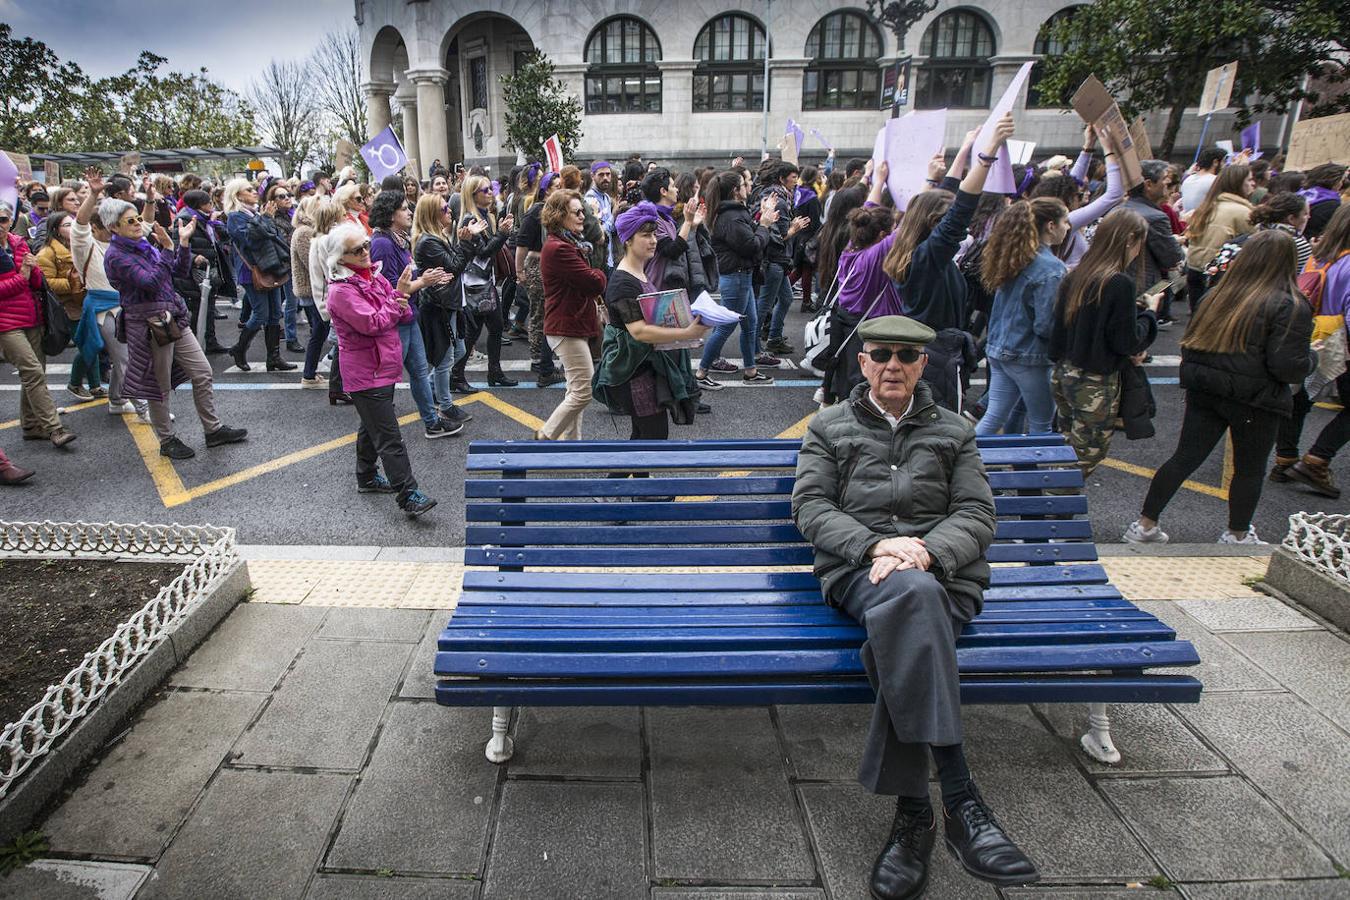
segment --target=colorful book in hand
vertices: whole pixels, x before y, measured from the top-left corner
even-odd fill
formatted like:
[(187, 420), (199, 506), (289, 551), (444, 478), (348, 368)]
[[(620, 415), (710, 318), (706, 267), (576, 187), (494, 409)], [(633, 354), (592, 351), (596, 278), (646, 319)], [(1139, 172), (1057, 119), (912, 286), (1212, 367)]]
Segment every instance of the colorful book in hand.
[[(688, 327), (694, 321), (686, 291), (682, 289), (640, 294), (637, 299), (645, 321), (652, 325), (679, 329)], [(654, 345), (657, 350), (695, 349), (702, 346), (702, 339), (692, 339)]]

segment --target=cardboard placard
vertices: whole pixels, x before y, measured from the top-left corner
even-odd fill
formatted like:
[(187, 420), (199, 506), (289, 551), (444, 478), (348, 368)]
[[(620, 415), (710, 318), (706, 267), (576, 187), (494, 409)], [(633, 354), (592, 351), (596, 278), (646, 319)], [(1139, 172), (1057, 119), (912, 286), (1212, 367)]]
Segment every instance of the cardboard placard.
[(352, 165), (358, 150), (354, 143), (344, 138), (340, 138), (335, 142), (334, 157), (334, 171), (339, 172), (344, 168)]
[(791, 133), (787, 133), (780, 140), (777, 145), (781, 159), (786, 162), (797, 165), (799, 160), (798, 147), (795, 137)]
[(43, 168), (47, 185), (52, 186), (57, 185), (60, 181), (60, 164), (54, 161), (44, 161)]
[(141, 159), (139, 152), (132, 151), (123, 155), (119, 161), (119, 173), (130, 177), (134, 172), (136, 168), (140, 165)]
[(1145, 118), (1141, 116), (1136, 118), (1129, 128), (1129, 133), (1139, 160), (1154, 159), (1149, 136), (1147, 131)]
[(1210, 70), (1207, 74), (1205, 83), (1196, 115), (1205, 116), (1228, 108), (1233, 90), (1238, 61), (1234, 61)]
[(1301, 120), (1294, 125), (1284, 169), (1288, 171), (1306, 171), (1318, 165), (1326, 163), (1350, 164), (1350, 112), (1337, 115)]
[(1095, 76), (1089, 76), (1075, 93), (1070, 104), (1084, 121), (1093, 125), (1099, 138), (1108, 149), (1116, 153), (1122, 176), (1123, 185), (1127, 191), (1143, 182), (1140, 158), (1130, 133), (1130, 128), (1125, 121), (1116, 103), (1104, 86)]
[(9, 151), (4, 151), (5, 155), (9, 157), (15, 168), (20, 178), (24, 181), (29, 181), (33, 180), (33, 171), (30, 158), (27, 154), (16, 153)]

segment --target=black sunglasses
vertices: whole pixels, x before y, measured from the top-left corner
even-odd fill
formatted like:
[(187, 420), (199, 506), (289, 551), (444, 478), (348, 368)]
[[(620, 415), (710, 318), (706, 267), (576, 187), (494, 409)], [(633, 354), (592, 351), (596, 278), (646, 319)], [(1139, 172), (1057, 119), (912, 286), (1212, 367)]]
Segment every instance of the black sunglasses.
[(371, 248), (371, 242), (368, 240), (356, 247), (344, 247), (344, 255), (363, 255), (369, 253)]
[(912, 364), (916, 362), (924, 355), (924, 351), (918, 348), (904, 347), (894, 350), (883, 347), (878, 347), (866, 352), (868, 356), (874, 363), (882, 365), (888, 364), (893, 356), (897, 357), (902, 364)]

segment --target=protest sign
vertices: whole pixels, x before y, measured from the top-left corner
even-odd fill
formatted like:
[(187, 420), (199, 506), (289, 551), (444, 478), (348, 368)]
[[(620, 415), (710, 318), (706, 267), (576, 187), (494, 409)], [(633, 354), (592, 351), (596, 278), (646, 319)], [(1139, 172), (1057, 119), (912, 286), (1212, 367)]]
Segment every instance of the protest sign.
[(1326, 163), (1350, 164), (1350, 112), (1337, 115), (1301, 120), (1294, 125), (1284, 169), (1288, 171), (1306, 171), (1318, 165)]
[(1228, 157), (1234, 156), (1234, 146), (1232, 140), (1220, 140), (1215, 142), (1215, 146), (1220, 149), (1225, 151)]
[(0, 200), (8, 204), (12, 210), (17, 211), (18, 188), (17, 184), (18, 170), (8, 153), (0, 153)]
[(360, 148), (360, 154), (377, 181), (390, 175), (399, 174), (407, 164), (407, 156), (391, 125), (387, 127)]
[(1143, 116), (1136, 118), (1130, 126), (1129, 132), (1137, 157), (1141, 160), (1154, 158), (1150, 139), (1147, 132), (1146, 121)]
[(14, 166), (20, 178), (25, 181), (29, 181), (33, 180), (33, 172), (30, 157), (26, 154), (4, 151)]
[(829, 150), (834, 150), (832, 146), (817, 128), (810, 129), (810, 134), (814, 137), (824, 146)]
[(901, 118), (888, 120), (878, 132), (874, 145), (873, 158), (874, 178), (883, 160), (888, 166), (887, 186), (897, 209), (904, 210), (912, 197), (927, 188), (927, 165), (934, 155), (942, 151), (945, 141), (946, 109), (928, 111), (911, 111)]
[(796, 151), (799, 154), (804, 142), (804, 133), (802, 128), (792, 119), (788, 118), (786, 123), (785, 134), (791, 135), (794, 139)]
[(563, 152), (559, 135), (555, 133), (544, 142), (544, 150), (547, 158), (550, 171), (555, 172), (561, 171), (563, 164)]
[(1200, 99), (1197, 115), (1206, 116), (1228, 108), (1233, 89), (1238, 62), (1234, 61), (1210, 70), (1207, 74), (1205, 83)]
[(119, 161), (119, 172), (124, 175), (131, 176), (140, 164), (141, 158), (139, 152), (132, 151), (123, 155)]
[(1098, 137), (1108, 149), (1116, 153), (1124, 187), (1128, 190), (1142, 183), (1143, 179), (1139, 156), (1127, 125), (1116, 103), (1104, 86), (1095, 76), (1089, 76), (1071, 98), (1071, 105), (1084, 121), (1093, 125)]
[(1241, 149), (1253, 151), (1255, 156), (1255, 152), (1260, 150), (1261, 136), (1260, 120), (1254, 122), (1240, 132), (1240, 143)]
[[(973, 153), (982, 152), (987, 142), (986, 135), (991, 133), (996, 123), (1003, 115), (1011, 110), (1028, 78), (1034, 63), (1028, 62), (1022, 65), (999, 100), (992, 108), (977, 136)], [(996, 162), (991, 166), (984, 189), (986, 193), (1015, 194), (1017, 189), (1013, 176), (1011, 154), (1006, 144), (1000, 148)], [(977, 164), (972, 158), (971, 165)]]
[(909, 99), (909, 87), (911, 80), (912, 58), (908, 57), (897, 60), (894, 66), (888, 66), (883, 73), (883, 81), (880, 104), (880, 109), (885, 110), (908, 105)]
[(1007, 147), (1009, 151), (1011, 163), (1015, 165), (1026, 165), (1030, 163), (1034, 150), (1037, 145), (1036, 142), (1024, 141), (1009, 139), (1007, 142)]
[(798, 164), (797, 144), (794, 138), (791, 134), (785, 134), (780, 140), (777, 145), (780, 157), (784, 161), (796, 165)]
[(54, 161), (45, 161), (43, 164), (46, 184), (50, 186), (54, 186), (58, 184), (60, 180), (60, 164)]

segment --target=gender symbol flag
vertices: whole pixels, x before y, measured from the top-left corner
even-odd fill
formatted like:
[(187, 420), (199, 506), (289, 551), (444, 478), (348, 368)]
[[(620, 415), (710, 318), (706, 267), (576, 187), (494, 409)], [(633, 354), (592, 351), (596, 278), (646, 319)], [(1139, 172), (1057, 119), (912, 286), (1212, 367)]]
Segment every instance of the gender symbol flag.
[(391, 175), (400, 173), (408, 162), (406, 154), (397, 136), (391, 127), (387, 127), (360, 148), (360, 154), (376, 179), (380, 180)]

